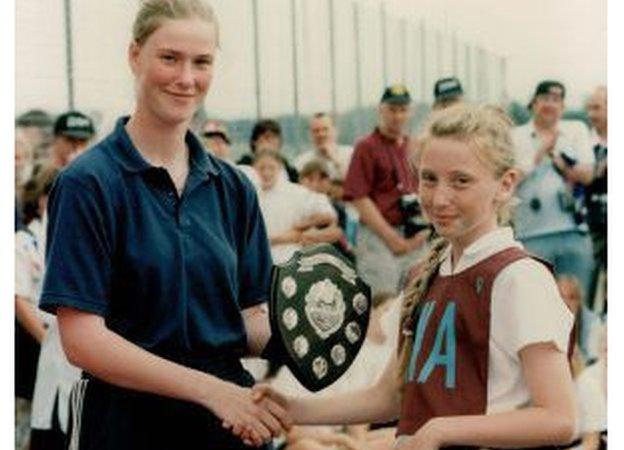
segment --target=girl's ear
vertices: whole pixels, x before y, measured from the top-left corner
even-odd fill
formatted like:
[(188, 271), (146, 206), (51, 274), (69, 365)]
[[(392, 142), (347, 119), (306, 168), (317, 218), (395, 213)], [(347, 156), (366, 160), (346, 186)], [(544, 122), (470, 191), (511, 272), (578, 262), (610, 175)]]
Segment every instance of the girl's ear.
[(496, 200), (501, 203), (505, 203), (511, 199), (514, 193), (520, 177), (520, 175), (517, 169), (509, 169), (502, 175), (499, 181), (499, 189), (496, 196)]
[(129, 46), (128, 51), (128, 59), (130, 67), (134, 75), (136, 76), (138, 71), (138, 61), (141, 47), (136, 41), (132, 41)]

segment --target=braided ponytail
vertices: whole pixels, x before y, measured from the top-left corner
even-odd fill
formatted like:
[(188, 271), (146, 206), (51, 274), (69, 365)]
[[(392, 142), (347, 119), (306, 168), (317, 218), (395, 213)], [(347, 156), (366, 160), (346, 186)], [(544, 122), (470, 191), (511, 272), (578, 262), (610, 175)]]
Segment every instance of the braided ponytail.
[[(426, 293), (437, 270), (444, 252), (448, 247), (447, 241), (439, 237), (432, 243), (430, 251), (421, 263), (418, 271), (418, 275), (410, 282), (406, 288), (401, 312), (400, 331), (403, 335), (402, 343), (399, 348), (399, 369), (398, 374), (401, 381), (406, 372), (413, 345), (413, 340), (412, 336), (414, 327), (413, 319), (414, 311)], [(399, 385), (404, 386), (402, 380)]]

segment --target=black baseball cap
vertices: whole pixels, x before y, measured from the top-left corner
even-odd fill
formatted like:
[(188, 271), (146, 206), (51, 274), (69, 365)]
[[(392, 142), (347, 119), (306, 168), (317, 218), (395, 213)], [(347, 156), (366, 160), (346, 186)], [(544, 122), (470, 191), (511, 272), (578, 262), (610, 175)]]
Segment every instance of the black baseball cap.
[(77, 111), (71, 111), (58, 116), (54, 125), (54, 136), (64, 136), (77, 139), (87, 140), (93, 137), (95, 133), (95, 128), (92, 119), (84, 114)]
[(437, 80), (434, 86), (434, 97), (436, 102), (448, 101), (449, 100), (454, 99), (464, 94), (463, 89), (459, 80), (455, 77), (449, 77)]
[(544, 80), (539, 83), (536, 88), (532, 98), (528, 106), (530, 110), (535, 99), (539, 95), (554, 93), (560, 93), (562, 99), (565, 98), (565, 86), (561, 82), (553, 80)]
[(394, 84), (387, 87), (384, 91), (380, 101), (381, 103), (385, 103), (401, 105), (409, 104), (411, 101), (411, 97), (408, 90), (404, 84)]

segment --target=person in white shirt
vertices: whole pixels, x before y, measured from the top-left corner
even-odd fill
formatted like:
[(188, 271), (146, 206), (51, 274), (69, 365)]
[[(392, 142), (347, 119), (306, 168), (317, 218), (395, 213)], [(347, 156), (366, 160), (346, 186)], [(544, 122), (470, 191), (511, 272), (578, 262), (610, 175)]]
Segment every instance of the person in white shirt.
[(16, 233), (16, 310), (19, 318), (24, 312), (23, 302), (29, 301), (29, 315), (34, 319), (30, 322), (36, 325), (33, 331), (41, 344), (33, 395), (31, 418), (31, 450), (64, 450), (68, 423), (69, 396), (72, 386), (80, 377), (80, 370), (69, 363), (62, 348), (58, 326), (54, 316), (37, 309), (43, 278), (45, 256), (47, 216), (46, 211), (47, 197), (59, 170), (52, 166), (44, 166), (25, 184), (23, 197), (27, 228)]
[(565, 87), (558, 81), (543, 81), (538, 85), (529, 106), (533, 114), (532, 121), (513, 130), (513, 136), (517, 165), (523, 176), (517, 192), (520, 202), (514, 216), (516, 236), (530, 252), (551, 262), (558, 274), (570, 274), (579, 279), (584, 291), (584, 299), (589, 298), (589, 293), (593, 263), (592, 248), (585, 221), (575, 206), (574, 187), (578, 184), (587, 184), (592, 180), (594, 158), (591, 148), (587, 126), (579, 121), (561, 120), (564, 109)]
[(456, 105), (433, 114), (425, 135), (419, 168), (421, 201), (424, 212), (442, 239), (435, 243), (417, 274), (405, 290), (399, 355), (391, 359), (379, 381), (370, 388), (334, 396), (330, 399), (302, 399), (285, 396), (266, 386), (254, 387), (257, 399), (267, 396), (283, 405), (297, 424), (352, 423), (387, 421), (398, 418), (398, 437), (393, 449), (436, 450), (449, 447), (474, 448), (551, 448), (571, 442), (575, 426), (574, 390), (566, 354), (574, 318), (559, 296), (553, 275), (545, 264), (531, 257), (514, 238), (512, 229), (505, 226), (518, 177), (514, 162), (510, 132), (511, 122), (501, 109), (490, 106)]
[(327, 196), (313, 192), (305, 187), (285, 180), (280, 175), (283, 169), (283, 160), (279, 154), (271, 150), (258, 150), (255, 156), (254, 167), (258, 173), (261, 184), (258, 194), (260, 207), (262, 212), (271, 246), (271, 251), (274, 263), (278, 264), (286, 262), (294, 253), (303, 246), (322, 242), (331, 243), (338, 241), (343, 233), (337, 225), (337, 216)]
[[(47, 315), (38, 310), (38, 300), (44, 265), (45, 229), (45, 220), (42, 214), (42, 181), (40, 177), (29, 177), (19, 189), (19, 205), (16, 201), (16, 212), (26, 225), (20, 224), (15, 233), (15, 290), (14, 294), (15, 316), (15, 445), (17, 450), (24, 450), (29, 448), (31, 410), (38, 360), (42, 343), (46, 335)], [(18, 143), (16, 138), (16, 148)]]
[(350, 162), (353, 151), (353, 147), (337, 144), (337, 131), (334, 118), (329, 114), (324, 112), (320, 112), (313, 115), (309, 122), (309, 134), (314, 148), (304, 152), (295, 159), (295, 168), (300, 172), (307, 163), (313, 160), (320, 160), (324, 162), (328, 169), (331, 180), (343, 180), (346, 175)]
[(576, 380), (576, 385), (579, 404), (579, 434), (582, 444), (579, 450), (598, 450), (607, 448), (607, 384), (607, 366), (608, 362), (607, 351), (607, 328), (605, 324), (601, 330), (601, 344), (600, 355), (597, 361), (583, 370)]

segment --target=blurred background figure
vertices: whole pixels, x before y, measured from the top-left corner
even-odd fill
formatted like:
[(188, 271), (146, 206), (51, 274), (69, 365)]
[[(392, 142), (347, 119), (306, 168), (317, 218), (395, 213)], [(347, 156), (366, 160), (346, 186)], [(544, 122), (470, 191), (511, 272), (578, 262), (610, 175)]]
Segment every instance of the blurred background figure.
[(460, 82), (456, 77), (449, 77), (437, 80), (434, 86), (434, 97), (433, 110), (437, 110), (446, 108), (459, 102), (463, 101), (464, 92)]
[(52, 140), (52, 127), (54, 123), (54, 118), (48, 113), (40, 109), (31, 109), (20, 115), (16, 119), (16, 128), (22, 131), (25, 138), (33, 150), (33, 159), (38, 161), (47, 157), (47, 152)]
[(92, 119), (83, 113), (76, 111), (70, 111), (59, 116), (55, 122), (53, 132), (54, 136), (48, 157), (48, 163), (53, 166), (59, 168), (63, 168), (68, 164), (87, 148), (89, 142), (95, 135), (95, 127)]
[(364, 280), (370, 285), (374, 296), (381, 293), (395, 295), (400, 291), (409, 269), (425, 253), (428, 230), (415, 230), (407, 225), (416, 214), (414, 199), (417, 188), (413, 174), (409, 166), (408, 139), (407, 133), (411, 109), (411, 96), (403, 84), (390, 85), (383, 91), (378, 108), (378, 125), (373, 132), (357, 141), (345, 183), (345, 200), (350, 201), (358, 211), (360, 223), (357, 234), (356, 254), (358, 271)]
[(596, 263), (590, 291), (591, 295), (589, 299), (590, 307), (599, 313), (606, 313), (606, 284), (607, 262), (607, 177), (608, 117), (607, 102), (608, 98), (606, 86), (598, 86), (590, 97), (586, 105), (587, 114), (592, 126), (590, 132), (595, 160), (593, 178), (590, 184), (585, 187), (585, 197), (587, 212), (587, 221), (593, 246), (594, 256)]
[(607, 406), (608, 392), (607, 373), (608, 359), (607, 328), (606, 324), (601, 327), (599, 334), (600, 338), (599, 355), (597, 360), (585, 368), (576, 379), (576, 387), (579, 406), (578, 425), (578, 432), (581, 443), (575, 450), (607, 450)]
[(302, 170), (306, 163), (316, 159), (325, 162), (331, 180), (344, 180), (347, 172), (353, 151), (353, 147), (337, 144), (337, 138), (338, 134), (334, 118), (329, 114), (324, 112), (320, 112), (313, 115), (309, 122), (309, 133), (313, 148), (302, 153), (296, 159), (294, 164), (298, 171)]
[[(563, 84), (557, 81), (547, 80), (538, 84), (529, 105), (534, 117), (527, 124), (514, 128), (513, 135), (517, 168), (521, 171), (523, 177), (516, 192), (520, 202), (514, 214), (515, 235), (529, 251), (551, 262), (555, 267), (556, 274), (568, 274), (577, 278), (581, 284), (585, 301), (589, 299), (590, 282), (594, 265), (590, 238), (587, 233), (587, 224), (575, 196), (580, 185), (592, 182), (594, 158), (590, 145), (588, 129), (583, 122), (572, 120), (562, 120), (566, 92)], [(586, 336), (581, 336), (581, 347)]]
[(225, 125), (223, 122), (215, 120), (207, 120), (201, 130), (201, 137), (206, 149), (216, 156), (224, 160), (229, 161), (231, 160), (231, 142)]
[(47, 334), (47, 329), (54, 317), (38, 309), (45, 262), (46, 226), (47, 222), (46, 213), (47, 198), (58, 170), (49, 166), (43, 167), (24, 184), (21, 200), (23, 227), (15, 233), (15, 383), (16, 409), (16, 449), (28, 448), (31, 416), (31, 404), (34, 392), (41, 345)]
[(348, 233), (353, 233), (352, 228), (358, 226), (354, 222), (351, 215), (347, 211), (348, 206), (342, 201), (331, 196), (332, 188), (332, 183), (327, 166), (323, 161), (314, 159), (308, 162), (302, 167), (299, 175), (301, 184), (310, 190), (319, 194), (326, 196), (331, 203), (337, 215), (338, 225), (342, 233), (339, 240), (335, 243), (343, 253), (354, 261), (355, 259), (351, 243), (348, 239)]
[(16, 127), (15, 134), (14, 174), (15, 202), (14, 206), (15, 216), (14, 228), (16, 231), (22, 227), (23, 223), (21, 201), (21, 195), (23, 187), (26, 182), (32, 174), (34, 162), (33, 155), (33, 147), (28, 139), (24, 130)]
[[(254, 126), (250, 138), (250, 148), (251, 152), (244, 155), (237, 161), (237, 165), (253, 165), (255, 161), (254, 155), (260, 150), (267, 150), (275, 152), (281, 155), (281, 153), (283, 143), (281, 126), (276, 121), (269, 119), (265, 119), (257, 122)], [(283, 177), (294, 183), (298, 182), (298, 172), (282, 155), (283, 169)]]
[(271, 253), (275, 264), (285, 263), (302, 246), (320, 243), (336, 243), (343, 235), (337, 224), (337, 216), (327, 196), (310, 190), (305, 187), (282, 178), (283, 162), (281, 155), (271, 150), (257, 150), (255, 157), (254, 167), (260, 176), (261, 187), (258, 193), (259, 202), (271, 246)]
[(32, 146), (26, 135), (26, 133), (23, 129), (17, 128), (15, 131), (15, 153), (14, 157), (15, 171), (15, 188), (17, 193), (29, 178), (32, 172), (33, 168), (34, 155)]
[(574, 343), (577, 356), (574, 360), (577, 368), (582, 368), (587, 364), (591, 364), (599, 356), (599, 330), (602, 324), (601, 318), (586, 306), (583, 295), (584, 292), (578, 279), (569, 275), (558, 275), (557, 282), (560, 294), (562, 298), (575, 317), (575, 334), (578, 336), (583, 335), (587, 337), (583, 342), (584, 346), (580, 346), (578, 340)]

